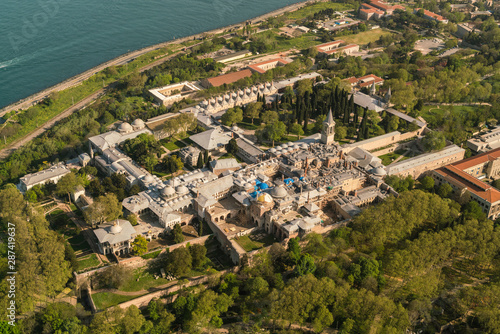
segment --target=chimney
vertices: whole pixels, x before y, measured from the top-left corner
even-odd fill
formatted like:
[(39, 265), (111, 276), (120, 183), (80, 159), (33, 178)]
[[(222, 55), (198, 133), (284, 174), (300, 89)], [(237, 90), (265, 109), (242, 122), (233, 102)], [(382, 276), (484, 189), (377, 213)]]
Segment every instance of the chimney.
[(198, 189), (196, 198), (199, 198), (199, 191)]

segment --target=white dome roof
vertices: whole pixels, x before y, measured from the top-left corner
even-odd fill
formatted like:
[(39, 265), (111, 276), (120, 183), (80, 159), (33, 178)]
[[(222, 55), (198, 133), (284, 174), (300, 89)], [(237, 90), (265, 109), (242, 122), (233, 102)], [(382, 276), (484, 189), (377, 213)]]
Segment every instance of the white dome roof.
[(269, 151), (272, 153), (275, 153), (277, 150), (275, 148), (271, 148)]
[(132, 126), (128, 123), (126, 122), (124, 122), (119, 125), (118, 130), (123, 132), (130, 131), (132, 130)]
[(185, 194), (189, 192), (188, 188), (186, 186), (182, 185), (181, 185), (176, 188), (176, 192), (179, 194)]
[(385, 176), (387, 173), (385, 169), (381, 167), (378, 167), (371, 170), (371, 171), (374, 175), (379, 176)]
[(281, 187), (283, 186), (279, 186), (274, 188), (271, 190), (271, 195), (276, 198), (283, 198), (287, 196), (288, 194), (288, 193), (285, 188)]
[(145, 182), (149, 183), (154, 181), (154, 177), (150, 174), (149, 174), (145, 176), (143, 180)]
[(121, 232), (122, 231), (122, 227), (116, 224), (111, 227), (110, 232), (112, 234), (117, 234)]
[(142, 128), (146, 125), (145, 124), (143, 120), (141, 119), (136, 119), (132, 124), (133, 127)]
[(168, 186), (164, 188), (161, 191), (161, 195), (164, 196), (171, 196), (175, 194), (175, 190), (170, 186)]

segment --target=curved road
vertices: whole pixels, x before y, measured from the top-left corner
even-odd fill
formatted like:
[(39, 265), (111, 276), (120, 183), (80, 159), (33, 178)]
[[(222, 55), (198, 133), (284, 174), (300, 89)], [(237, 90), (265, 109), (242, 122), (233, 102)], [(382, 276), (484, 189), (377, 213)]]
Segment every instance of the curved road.
[[(0, 151), (0, 159), (5, 159), (16, 150), (40, 135), (53, 126), (59, 121), (69, 116), (73, 113), (86, 107), (92, 104), (100, 97), (104, 95), (107, 91), (115, 86), (117, 82), (113, 82), (107, 86), (95, 92), (62, 112), (26, 136), (10, 144), (5, 148)], [(160, 59), (141, 68), (139, 72), (143, 72), (166, 61), (179, 54), (184, 53), (182, 51)]]

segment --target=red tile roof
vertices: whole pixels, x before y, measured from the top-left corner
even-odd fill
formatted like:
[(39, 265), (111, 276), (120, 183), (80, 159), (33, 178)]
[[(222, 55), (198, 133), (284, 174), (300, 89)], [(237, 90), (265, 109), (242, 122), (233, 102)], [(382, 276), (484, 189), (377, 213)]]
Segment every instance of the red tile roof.
[[(446, 19), (442, 16), (437, 14), (430, 11), (424, 9), (424, 15), (425, 15), (434, 19), (438, 21), (443, 21)], [(418, 11), (422, 8), (416, 8), (415, 11)]]
[(228, 84), (233, 83), (243, 78), (249, 77), (253, 74), (252, 73), (249, 69), (229, 73), (214, 77), (207, 79), (211, 86), (216, 87), (220, 86), (224, 84)]
[(353, 77), (351, 77), (343, 80), (350, 82), (349, 83), (352, 85), (358, 85), (361, 87), (365, 87), (370, 86), (374, 83), (376, 84), (380, 83), (384, 81), (383, 79), (373, 74), (370, 74), (359, 78)]
[(290, 63), (282, 58), (276, 58), (270, 60), (254, 64), (253, 64), (247, 67), (257, 72), (261, 73), (265, 73), (267, 70), (262, 69), (261, 66), (271, 63), (276, 62), (278, 63), (278, 67), (280, 65), (285, 65)]
[(467, 173), (464, 170), (480, 164), (500, 158), (500, 148), (457, 162), (451, 164), (435, 170), (439, 174), (446, 178), (448, 182), (455, 184), (461, 187), (466, 187), (467, 189), (490, 203), (494, 203), (500, 200), (500, 191), (488, 184), (483, 182)]
[(476, 165), (478, 165), (484, 163), (488, 161), (492, 161), (498, 158), (500, 158), (500, 148), (498, 148), (488, 152), (477, 155), (460, 161), (452, 164), (452, 165), (461, 170), (467, 169)]

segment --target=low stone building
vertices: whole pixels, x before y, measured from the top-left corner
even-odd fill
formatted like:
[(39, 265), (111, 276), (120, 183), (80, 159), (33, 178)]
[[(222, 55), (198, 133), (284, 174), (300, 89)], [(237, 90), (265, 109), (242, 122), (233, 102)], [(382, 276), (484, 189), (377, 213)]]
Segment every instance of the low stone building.
[(100, 225), (99, 228), (93, 231), (98, 241), (97, 245), (101, 253), (105, 255), (109, 254), (122, 255), (128, 254), (131, 250), (131, 244), (137, 234), (133, 226), (127, 220), (118, 219), (116, 221)]
[(222, 159), (214, 160), (210, 162), (210, 167), (212, 171), (215, 175), (220, 176), (228, 172), (233, 172), (241, 168), (241, 166), (237, 161), (236, 159), (232, 158), (228, 159)]
[(53, 166), (45, 170), (40, 171), (36, 173), (26, 175), (20, 178), (20, 182), (18, 188), (22, 194), (30, 189), (35, 186), (40, 186), (50, 182), (56, 183), (65, 175), (71, 173), (71, 172), (66, 166), (62, 165), (56, 165), (58, 166)]
[(196, 167), (198, 162), (199, 155), (202, 151), (193, 146), (189, 146), (183, 148), (179, 150), (179, 156), (181, 160), (182, 160), (184, 164), (192, 167)]

